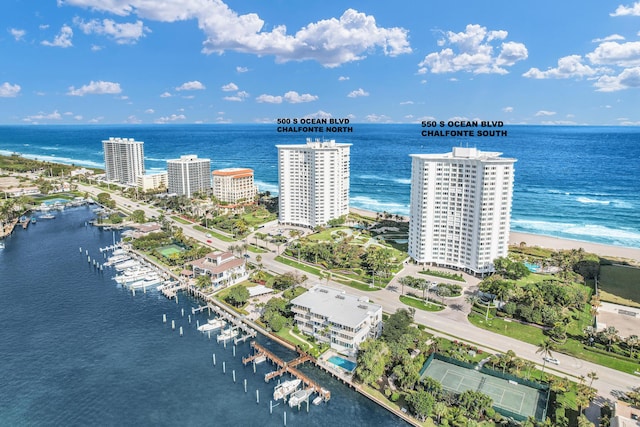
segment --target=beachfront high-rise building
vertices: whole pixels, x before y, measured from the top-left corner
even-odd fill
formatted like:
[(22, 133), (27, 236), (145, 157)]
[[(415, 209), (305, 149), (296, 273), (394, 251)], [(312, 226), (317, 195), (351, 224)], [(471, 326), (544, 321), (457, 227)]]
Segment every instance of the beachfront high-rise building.
[(137, 181), (137, 185), (141, 191), (148, 191), (159, 190), (163, 189), (166, 191), (168, 187), (168, 173), (165, 171), (160, 173), (150, 174), (146, 174), (138, 177)]
[(279, 223), (297, 225), (307, 227), (324, 226), (328, 221), (349, 214), (350, 144), (335, 143), (335, 140), (324, 141), (308, 139), (306, 144), (290, 145), (277, 145), (278, 153), (279, 199)]
[(412, 154), (410, 221), (408, 249), (409, 254), (416, 262), (461, 269), (474, 274), (494, 272), (493, 259), (507, 255), (509, 237), (514, 175), (514, 164), (517, 159), (500, 157), (503, 153), (479, 151), (475, 148), (454, 147), (452, 153), (440, 154)]
[(228, 168), (212, 171), (213, 179), (213, 195), (221, 202), (232, 204), (248, 204), (253, 203), (258, 190), (254, 183), (254, 170), (246, 168)]
[(168, 186), (168, 192), (171, 194), (184, 195), (191, 198), (196, 192), (210, 192), (211, 188), (211, 172), (210, 159), (206, 159), (198, 158), (197, 155), (184, 155), (177, 159), (167, 160)]
[(106, 181), (116, 182), (133, 186), (137, 185), (137, 178), (145, 173), (144, 164), (144, 159), (143, 142), (136, 141), (132, 138), (118, 138), (110, 137), (109, 140), (102, 140), (106, 175)]

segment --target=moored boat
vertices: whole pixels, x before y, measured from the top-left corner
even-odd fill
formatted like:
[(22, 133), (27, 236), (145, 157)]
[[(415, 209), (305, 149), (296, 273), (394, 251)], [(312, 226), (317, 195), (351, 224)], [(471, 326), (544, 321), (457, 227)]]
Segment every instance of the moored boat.
[(273, 395), (273, 399), (277, 401), (284, 398), (290, 394), (296, 391), (297, 387), (300, 385), (301, 381), (300, 379), (295, 379), (287, 381), (275, 386)]

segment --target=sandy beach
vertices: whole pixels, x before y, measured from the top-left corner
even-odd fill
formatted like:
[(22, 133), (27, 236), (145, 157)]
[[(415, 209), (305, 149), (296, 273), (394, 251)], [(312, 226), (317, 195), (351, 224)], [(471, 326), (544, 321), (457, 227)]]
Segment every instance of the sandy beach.
[[(565, 239), (549, 236), (526, 233), (512, 231), (510, 234), (509, 245), (518, 245), (522, 242), (525, 242), (527, 246), (535, 246), (552, 249), (577, 249), (581, 248), (588, 252), (603, 256), (628, 259), (640, 262), (640, 249), (594, 243), (569, 239)], [(350, 209), (353, 213), (367, 217), (376, 218), (376, 212), (351, 207)], [(403, 218), (408, 220), (408, 216)]]

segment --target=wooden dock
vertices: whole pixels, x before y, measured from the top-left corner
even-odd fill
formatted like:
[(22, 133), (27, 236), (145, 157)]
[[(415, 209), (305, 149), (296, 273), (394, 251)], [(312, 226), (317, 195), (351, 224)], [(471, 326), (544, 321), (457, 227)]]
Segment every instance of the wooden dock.
[(244, 358), (242, 360), (245, 365), (262, 356), (271, 361), (280, 368), (265, 375), (265, 382), (288, 373), (301, 380), (307, 390), (311, 393), (317, 393), (324, 401), (328, 401), (331, 396), (330, 392), (322, 387), (316, 382), (295, 368), (296, 366), (305, 362), (313, 360), (312, 356), (306, 353), (300, 353), (299, 357), (291, 361), (287, 362), (253, 340), (250, 345), (254, 350), (254, 354)]

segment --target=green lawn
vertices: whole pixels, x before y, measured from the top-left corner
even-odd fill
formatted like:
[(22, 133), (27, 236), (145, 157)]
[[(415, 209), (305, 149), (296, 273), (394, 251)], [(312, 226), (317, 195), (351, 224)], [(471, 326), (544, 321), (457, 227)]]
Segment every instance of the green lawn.
[(171, 216), (171, 218), (177, 222), (181, 223), (182, 224), (191, 224), (193, 223), (178, 216)]
[(199, 225), (194, 225), (193, 228), (198, 231), (205, 233), (211, 234), (214, 237), (225, 242), (232, 242), (236, 241), (234, 239), (227, 236), (219, 233), (210, 229), (208, 229)]
[[(544, 340), (548, 338), (540, 328), (533, 326), (521, 324), (517, 322), (510, 322), (502, 318), (489, 316), (489, 322), (485, 322), (485, 315), (475, 312), (471, 312), (468, 317), (469, 321), (477, 327), (488, 330), (526, 342), (537, 346)], [(570, 338), (563, 344), (558, 346), (558, 351), (585, 360), (627, 373), (633, 374), (638, 368), (637, 362), (619, 359), (608, 355), (590, 351), (578, 340)], [(569, 329), (573, 326), (569, 324)]]
[(442, 272), (433, 270), (425, 271), (427, 270), (423, 270), (418, 272), (418, 273), (435, 277), (438, 277), (447, 279), (457, 281), (464, 283), (466, 282), (464, 278), (457, 276), (453, 273)]
[(445, 306), (435, 303), (425, 303), (423, 300), (404, 295), (401, 295), (399, 298), (401, 302), (412, 307), (425, 311), (429, 311), (434, 312), (443, 310)]
[(245, 213), (240, 217), (245, 220), (249, 226), (255, 227), (273, 220), (277, 217), (275, 213), (270, 213), (265, 209), (260, 209), (255, 212)]
[(305, 238), (311, 241), (333, 241), (332, 233), (333, 233), (339, 230), (349, 230), (349, 227), (336, 227), (332, 228), (328, 228), (318, 233), (313, 234)]
[(267, 251), (254, 245), (250, 244), (247, 249), (248, 249), (249, 252), (261, 254), (259, 253), (266, 253)]
[(628, 299), (636, 303), (640, 303), (640, 268), (618, 265), (603, 265), (600, 267), (599, 288), (607, 293), (615, 295), (624, 299)]
[(322, 276), (323, 273), (320, 269), (286, 258), (282, 256), (276, 256), (275, 260), (284, 264), (304, 271), (311, 274), (318, 276)]

